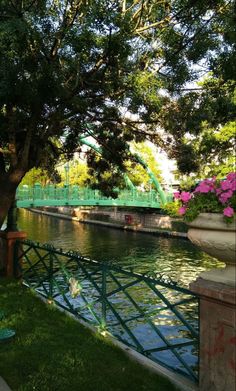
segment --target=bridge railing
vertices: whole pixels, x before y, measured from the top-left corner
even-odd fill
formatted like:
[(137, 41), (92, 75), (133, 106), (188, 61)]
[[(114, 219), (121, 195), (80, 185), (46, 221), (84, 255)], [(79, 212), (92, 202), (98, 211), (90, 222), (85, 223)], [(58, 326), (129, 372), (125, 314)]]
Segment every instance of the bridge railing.
[(82, 188), (76, 185), (72, 186), (64, 185), (66, 186), (61, 187), (53, 185), (42, 186), (38, 183), (33, 186), (22, 185), (17, 192), (17, 203), (23, 207), (31, 204), (35, 206), (47, 205), (47, 201), (49, 206), (55, 204), (56, 201), (61, 201), (59, 205), (66, 204), (74, 204), (75, 206), (77, 201), (79, 205), (84, 201), (93, 205), (99, 204), (104, 205), (112, 204), (133, 206), (145, 206), (149, 207), (160, 208), (161, 204), (159, 194), (154, 190), (152, 190), (145, 192), (134, 189), (130, 190), (120, 190), (116, 199), (112, 199), (111, 197), (105, 197), (100, 191), (89, 188)]
[(191, 291), (179, 286), (169, 278), (156, 274), (148, 274), (142, 275), (131, 270), (127, 270), (110, 263), (101, 263), (82, 256), (77, 252), (59, 250), (50, 245), (44, 245), (27, 240), (22, 242), (17, 242), (16, 246), (21, 246), (21, 252), (16, 248), (15, 262), (17, 275), (21, 272), (25, 284), (34, 289), (41, 295), (53, 301), (59, 306), (75, 315), (79, 319), (89, 323), (96, 327), (101, 331), (108, 332), (127, 345), (154, 361), (197, 382), (198, 373), (198, 298)]

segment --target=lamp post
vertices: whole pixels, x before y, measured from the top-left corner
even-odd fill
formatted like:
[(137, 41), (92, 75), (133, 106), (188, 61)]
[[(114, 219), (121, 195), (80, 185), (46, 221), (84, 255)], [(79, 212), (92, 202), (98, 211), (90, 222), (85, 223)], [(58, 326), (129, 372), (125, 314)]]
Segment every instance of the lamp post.
[(69, 186), (69, 167), (70, 169), (69, 164), (69, 162), (67, 162), (64, 167), (65, 171), (65, 185), (68, 186)]
[(152, 189), (152, 183), (153, 183), (152, 179), (149, 179), (148, 183), (149, 187), (149, 193), (151, 193)]
[(66, 198), (68, 201), (69, 195), (69, 162), (67, 162), (64, 167), (65, 171), (65, 186), (64, 184), (66, 191)]

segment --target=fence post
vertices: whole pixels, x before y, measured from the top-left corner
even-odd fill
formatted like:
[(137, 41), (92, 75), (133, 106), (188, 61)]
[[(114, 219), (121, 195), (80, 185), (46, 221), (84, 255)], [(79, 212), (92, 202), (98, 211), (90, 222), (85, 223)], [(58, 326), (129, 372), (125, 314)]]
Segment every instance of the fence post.
[(77, 200), (78, 198), (78, 189), (79, 189), (78, 185), (73, 185), (72, 188), (72, 198), (73, 200)]
[(27, 235), (25, 232), (21, 231), (12, 232), (4, 231), (0, 231), (0, 247), (1, 269), (0, 271), (3, 276), (8, 277), (20, 277), (20, 273), (18, 270), (18, 265), (16, 268), (16, 259), (21, 252), (22, 248), (21, 244), (17, 246), (17, 249), (15, 249), (17, 239), (18, 240), (22, 240), (26, 239)]
[(41, 184), (39, 183), (35, 183), (34, 187), (33, 188), (33, 200), (40, 199), (41, 197)]
[(49, 297), (51, 301), (53, 298), (53, 255), (51, 250), (48, 251), (50, 251), (49, 256)]
[(55, 194), (54, 196), (55, 190), (55, 186), (53, 184), (49, 184), (48, 187), (48, 198), (51, 200), (55, 198)]
[(107, 270), (107, 266), (103, 264), (102, 267), (102, 330), (105, 330), (106, 328), (106, 311), (107, 307), (106, 302), (106, 280)]

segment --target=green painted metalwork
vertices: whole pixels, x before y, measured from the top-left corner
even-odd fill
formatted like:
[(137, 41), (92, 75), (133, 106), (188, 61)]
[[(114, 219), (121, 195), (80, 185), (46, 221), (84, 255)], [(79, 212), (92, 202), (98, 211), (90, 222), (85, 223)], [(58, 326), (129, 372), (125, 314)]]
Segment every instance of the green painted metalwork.
[(163, 190), (159, 182), (155, 176), (146, 163), (140, 155), (136, 153), (137, 154), (134, 154), (135, 159), (145, 168), (152, 182), (156, 188), (160, 196), (160, 199), (163, 205), (166, 204), (167, 200), (167, 196)]
[[(116, 199), (109, 197), (104, 197), (100, 191), (87, 188), (81, 188), (76, 185), (71, 187), (69, 184), (69, 178), (68, 174), (69, 166), (65, 164), (66, 181), (64, 187), (58, 187), (51, 184), (43, 187), (37, 182), (33, 187), (29, 187), (26, 185), (20, 186), (17, 191), (17, 207), (22, 207), (26, 208), (30, 207), (53, 206), (111, 206), (132, 207), (159, 208), (167, 202), (172, 200), (172, 195), (165, 193), (162, 188), (157, 179), (143, 159), (136, 153), (134, 157), (146, 170), (152, 182), (156, 186), (156, 191), (152, 190), (148, 192), (138, 191), (129, 178), (125, 173), (123, 175), (129, 190), (121, 190)], [(95, 145), (87, 139), (88, 135), (83, 136), (85, 137), (81, 137), (80, 142), (88, 146), (100, 154), (102, 154), (101, 148)]]
[[(167, 197), (168, 197), (163, 190), (158, 180), (145, 161), (138, 153), (133, 154), (133, 155), (135, 159), (138, 163), (142, 165), (142, 166), (146, 171), (151, 181), (155, 187), (160, 197), (160, 199), (163, 205), (167, 202)], [(102, 155), (102, 153), (101, 148), (95, 145), (86, 139), (89, 137), (93, 137), (93, 131), (91, 125), (88, 126), (88, 124), (86, 125), (90, 128), (88, 130), (88, 134), (80, 138), (80, 142), (88, 146), (97, 152)], [(134, 189), (135, 187), (129, 178), (127, 174), (123, 174), (126, 182), (129, 188)]]
[[(77, 252), (71, 251), (65, 252), (50, 245), (44, 245), (27, 240), (16, 244), (23, 244), (23, 251), (14, 254), (20, 254), (16, 260), (17, 272), (21, 271), (25, 284), (34, 289), (40, 294), (52, 300), (59, 306), (75, 315), (79, 319), (89, 323), (101, 330), (105, 330), (127, 345), (154, 361), (186, 376), (197, 382), (198, 373), (198, 299), (196, 295), (164, 276), (158, 274), (142, 275), (131, 270), (127, 270), (110, 263), (100, 263), (82, 256)], [(70, 283), (72, 278), (80, 286), (76, 296), (71, 294)]]
[[(102, 155), (102, 152), (101, 148), (95, 145), (89, 141), (88, 142), (87, 137), (81, 137), (80, 140), (81, 143), (88, 146), (89, 147), (95, 151), (100, 155)], [(135, 186), (134, 185), (130, 179), (127, 174), (123, 173), (122, 174), (123, 176), (126, 184), (128, 188), (132, 189), (130, 190), (135, 190)]]
[(139, 191), (135, 189), (129, 190), (121, 190), (116, 199), (109, 197), (105, 197), (100, 191), (87, 188), (83, 188), (76, 186), (69, 186), (59, 187), (52, 185), (48, 185), (44, 187), (37, 183), (32, 187), (25, 185), (19, 187), (17, 191), (17, 207), (24, 207), (57, 206), (117, 206), (138, 207), (157, 208), (161, 208), (162, 203), (158, 192), (151, 190), (148, 192)]

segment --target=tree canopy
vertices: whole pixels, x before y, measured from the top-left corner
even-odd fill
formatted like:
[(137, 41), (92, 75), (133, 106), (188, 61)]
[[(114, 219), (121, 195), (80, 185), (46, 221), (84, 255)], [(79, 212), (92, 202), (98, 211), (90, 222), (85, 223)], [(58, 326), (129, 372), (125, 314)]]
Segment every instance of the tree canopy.
[(125, 168), (125, 161), (129, 156), (127, 145), (130, 140), (141, 141), (147, 137), (166, 149), (172, 142), (158, 132), (159, 127), (172, 122), (164, 117), (163, 110), (176, 103), (186, 83), (196, 79), (201, 75), (202, 67), (213, 72), (220, 80), (222, 87), (233, 78), (233, 35), (232, 31), (234, 10), (233, 1), (219, 0), (41, 0), (1, 0), (0, 5), (0, 227), (14, 198), (16, 189), (25, 174), (33, 167), (52, 168), (62, 155), (70, 158), (80, 145), (80, 136), (92, 133), (102, 148), (104, 159), (94, 165), (93, 151), (89, 160), (92, 169), (106, 171), (110, 161), (118, 167), (117, 174)]
[(199, 84), (199, 90), (187, 92), (176, 99), (169, 99), (168, 104), (162, 107), (161, 121), (169, 136), (169, 146), (167, 146), (170, 157), (176, 158), (178, 166), (180, 172), (187, 174), (195, 172), (198, 179), (213, 175), (224, 175), (228, 172), (233, 171), (235, 166), (236, 104), (235, 80), (224, 81), (215, 77), (211, 76)]

